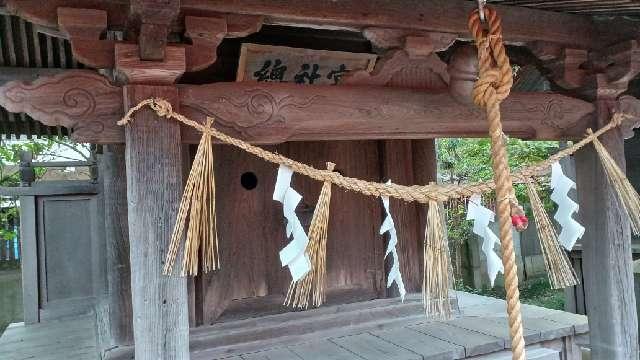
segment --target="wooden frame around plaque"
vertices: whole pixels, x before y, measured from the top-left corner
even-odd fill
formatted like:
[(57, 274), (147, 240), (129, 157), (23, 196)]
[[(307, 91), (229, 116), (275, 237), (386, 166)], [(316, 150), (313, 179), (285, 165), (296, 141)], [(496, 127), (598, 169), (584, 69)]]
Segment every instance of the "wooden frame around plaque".
[(236, 81), (290, 82), (302, 84), (313, 84), (334, 85), (339, 83), (341, 78), (347, 71), (360, 70), (372, 71), (378, 55), (366, 53), (356, 53), (337, 51), (319, 50), (255, 44), (249, 43), (242, 43)]

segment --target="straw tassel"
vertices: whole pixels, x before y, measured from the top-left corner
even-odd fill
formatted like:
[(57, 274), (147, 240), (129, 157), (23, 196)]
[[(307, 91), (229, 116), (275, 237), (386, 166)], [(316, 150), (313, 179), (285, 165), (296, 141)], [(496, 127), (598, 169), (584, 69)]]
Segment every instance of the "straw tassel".
[[(187, 215), (189, 215), (189, 221), (183, 255), (181, 275), (194, 275), (198, 274), (200, 255), (202, 256), (202, 268), (205, 273), (219, 268), (218, 242), (216, 225), (215, 202), (215, 188), (213, 150), (212, 135), (205, 130), (199, 144), (181, 201), (177, 219), (172, 235), (163, 271), (167, 275), (172, 273), (183, 236)], [(213, 118), (206, 118), (206, 129), (210, 128), (213, 122)]]
[[(284, 304), (295, 308), (308, 309), (310, 299), (313, 305), (318, 307), (324, 303), (326, 299), (325, 286), (326, 288), (326, 249), (328, 224), (330, 208), (331, 190), (331, 182), (324, 182), (314, 211), (308, 233), (309, 242), (307, 246), (307, 251), (312, 267), (310, 271), (300, 280), (292, 282), (289, 288)], [(335, 163), (327, 162), (327, 171), (334, 171)]]
[(445, 229), (443, 225), (443, 217), (440, 204), (435, 201), (430, 201), (427, 217), (427, 226), (425, 232), (425, 240), (423, 245), (424, 255), (424, 260), (423, 267), (424, 271), (423, 286), (423, 301), (425, 313), (428, 317), (432, 317), (444, 319), (448, 319), (453, 315), (449, 298), (450, 280), (450, 271), (449, 253), (445, 235)]
[(529, 197), (533, 213), (536, 223), (537, 232), (539, 237), (546, 267), (550, 283), (553, 289), (558, 289), (580, 284), (568, 257), (558, 240), (558, 236), (538, 194), (532, 179), (528, 179), (526, 183)]
[[(636, 236), (640, 235), (640, 197), (629, 181), (624, 172), (617, 164), (606, 149), (602, 144), (597, 137), (593, 137), (593, 144), (599, 156), (610, 183), (616, 191), (615, 192), (627, 213), (630, 219), (632, 230)], [(593, 134), (592, 129), (587, 130), (589, 136)]]

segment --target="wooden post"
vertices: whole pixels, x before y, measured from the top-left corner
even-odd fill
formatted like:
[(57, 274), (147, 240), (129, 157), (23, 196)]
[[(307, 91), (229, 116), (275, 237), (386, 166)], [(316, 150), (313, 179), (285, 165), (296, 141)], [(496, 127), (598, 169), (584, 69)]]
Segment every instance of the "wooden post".
[(20, 196), (20, 227), (21, 249), (22, 284), (23, 300), (23, 315), (25, 324), (33, 324), (40, 322), (39, 313), (39, 296), (38, 273), (37, 237), (36, 228), (36, 204), (34, 196)]
[[(179, 205), (182, 189), (182, 149), (180, 138), (180, 127), (178, 123), (159, 117), (149, 109), (145, 109), (135, 115), (135, 119), (126, 129), (126, 162), (131, 271), (131, 286), (133, 302), (133, 321), (136, 359), (189, 359), (189, 331), (186, 278), (162, 275), (162, 268)], [(140, 101), (150, 97), (161, 97), (171, 102), (174, 108), (178, 108), (178, 90), (172, 86), (157, 86), (131, 85), (125, 87), (124, 94), (125, 109), (129, 109)]]
[[(630, 229), (630, 223), (624, 210), (618, 202), (612, 188), (605, 175), (595, 150), (590, 146), (576, 153), (576, 175), (578, 196), (580, 207), (578, 219), (587, 230), (582, 238), (584, 283), (590, 334), (590, 342), (593, 359), (623, 360), (638, 359), (638, 326), (635, 302)], [(623, 138), (619, 130), (613, 130), (599, 138), (622, 169), (625, 169), (624, 148)], [(609, 122), (611, 99), (598, 99), (596, 103), (598, 114), (598, 128)]]
[(105, 146), (100, 164), (103, 180), (105, 235), (107, 246), (107, 280), (109, 291), (109, 312), (112, 343), (119, 346), (133, 344), (133, 336), (130, 269), (129, 252), (129, 234), (127, 220), (127, 190), (126, 183), (125, 150), (124, 144), (114, 144)]

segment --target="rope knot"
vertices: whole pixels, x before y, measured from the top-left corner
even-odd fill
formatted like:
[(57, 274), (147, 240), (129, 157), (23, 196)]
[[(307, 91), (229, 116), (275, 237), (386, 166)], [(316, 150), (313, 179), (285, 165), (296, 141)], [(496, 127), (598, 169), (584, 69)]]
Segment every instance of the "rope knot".
[(170, 116), (173, 112), (171, 104), (166, 100), (161, 98), (154, 98), (151, 103), (150, 106), (160, 117), (170, 117)]
[(477, 10), (470, 15), (468, 23), (469, 28), (476, 42), (478, 49), (479, 71), (479, 77), (474, 87), (473, 95), (474, 101), (478, 106), (485, 107), (492, 102), (498, 103), (505, 99), (509, 94), (513, 81), (513, 76), (511, 66), (504, 47), (502, 36), (501, 20), (494, 9), (487, 7), (484, 9), (487, 20), (488, 29), (484, 29)]
[(500, 101), (497, 90), (499, 86), (498, 82), (500, 78), (499, 72), (495, 69), (491, 69), (482, 73), (474, 85), (472, 93), (473, 99), (475, 104), (481, 107), (486, 107), (489, 102), (494, 101)]

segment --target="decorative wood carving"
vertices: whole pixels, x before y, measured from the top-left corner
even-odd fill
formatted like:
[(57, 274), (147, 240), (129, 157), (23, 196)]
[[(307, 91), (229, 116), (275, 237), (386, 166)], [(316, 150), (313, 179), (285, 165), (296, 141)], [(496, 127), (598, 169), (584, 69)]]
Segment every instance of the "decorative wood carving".
[[(179, 86), (181, 112), (197, 120), (203, 120), (206, 115), (215, 116), (217, 128), (227, 133), (255, 143), (277, 143), (292, 140), (396, 139), (412, 139), (442, 137), (485, 137), (487, 132), (487, 124), (481, 109), (459, 104), (446, 91), (432, 92), (417, 90), (370, 86), (302, 86), (285, 83), (242, 83), (231, 82), (195, 86), (187, 85)], [(121, 88), (110, 85), (104, 78), (90, 71), (77, 70), (51, 77), (43, 77), (32, 83), (11, 82), (0, 88), (0, 104), (12, 112), (25, 112), (47, 125), (60, 125), (72, 128), (74, 137), (80, 141), (99, 143), (119, 143), (124, 141), (122, 129), (114, 125), (123, 114)], [(594, 106), (589, 103), (557, 94), (543, 93), (513, 93), (502, 105), (504, 128), (506, 134), (527, 139), (572, 139), (582, 137), (586, 128), (591, 126)], [(176, 71), (159, 72), (137, 67), (138, 62), (131, 60), (128, 72), (135, 79), (159, 76), (175, 77)], [(201, 135), (191, 128), (182, 128), (182, 142), (197, 143)], [(128, 51), (137, 57), (137, 48)]]
[[(445, 92), (430, 93), (423, 91), (377, 87), (349, 86), (300, 86), (289, 84), (218, 83), (198, 86), (182, 86), (180, 92), (181, 110), (190, 117), (201, 120), (207, 115), (215, 116), (217, 127), (230, 134), (257, 143), (275, 143), (294, 140), (387, 139), (449, 137), (484, 137), (487, 132), (487, 124), (482, 111), (474, 107), (460, 105)], [(591, 120), (593, 105), (579, 100), (555, 94), (530, 93), (516, 94), (511, 95), (503, 104), (502, 108), (505, 133), (527, 139), (556, 139), (581, 137)]]
[[(449, 75), (446, 70), (446, 66), (434, 52), (447, 47), (456, 39), (452, 34), (432, 33), (426, 33), (422, 35), (406, 35), (407, 31), (398, 31), (386, 29), (371, 29), (369, 35), (377, 39), (379, 45), (391, 46), (401, 43), (404, 49), (393, 49), (388, 51), (377, 64), (373, 72), (363, 71), (355, 71), (343, 77), (342, 84), (363, 85), (390, 85), (394, 78), (403, 79), (403, 87), (426, 89), (443, 89), (449, 82)], [(413, 83), (407, 83), (405, 79), (413, 79)], [(414, 76), (405, 76), (409, 72)]]
[(122, 93), (121, 87), (111, 86), (105, 78), (92, 71), (75, 70), (49, 77), (43, 77), (31, 82), (10, 82), (0, 88), (0, 105), (12, 112), (24, 112), (46, 125), (55, 126), (59, 125), (73, 129), (73, 137), (80, 141), (101, 143), (106, 142), (123, 142), (124, 131), (114, 123), (123, 114)]
[(114, 48), (115, 42), (112, 40), (101, 40), (100, 36), (107, 28), (107, 12), (103, 10), (88, 9), (66, 8), (61, 7), (57, 9), (59, 27), (62, 32), (67, 34), (70, 41), (73, 54), (78, 61), (89, 66), (97, 68), (112, 68), (114, 64)]
[(115, 69), (126, 77), (129, 83), (148, 84), (173, 84), (185, 71), (186, 66), (185, 53), (185, 49), (180, 47), (168, 46), (165, 51), (165, 59), (162, 61), (144, 61), (139, 58), (139, 54), (138, 45), (132, 44), (118, 43), (115, 47), (115, 52), (116, 60)]

